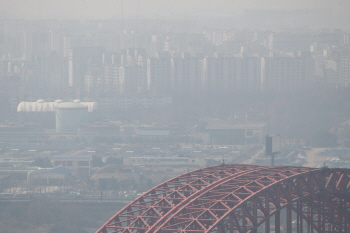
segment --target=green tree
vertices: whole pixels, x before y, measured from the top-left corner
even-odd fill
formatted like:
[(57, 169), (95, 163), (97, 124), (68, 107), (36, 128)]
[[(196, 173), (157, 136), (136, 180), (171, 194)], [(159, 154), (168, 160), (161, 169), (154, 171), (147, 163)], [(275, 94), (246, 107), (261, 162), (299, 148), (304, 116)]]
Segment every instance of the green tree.
[(93, 157), (92, 155), (92, 166), (95, 167), (101, 167), (105, 166), (105, 163), (103, 162), (101, 157), (99, 156), (94, 155)]

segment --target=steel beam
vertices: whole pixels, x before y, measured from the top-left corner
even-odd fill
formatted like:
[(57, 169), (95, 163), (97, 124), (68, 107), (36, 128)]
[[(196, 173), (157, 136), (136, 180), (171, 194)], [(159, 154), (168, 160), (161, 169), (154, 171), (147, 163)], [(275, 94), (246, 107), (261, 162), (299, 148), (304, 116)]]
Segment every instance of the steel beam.
[(277, 233), (283, 228), (285, 232), (290, 233), (295, 231), (299, 233), (308, 232), (348, 232), (350, 227), (350, 169), (339, 169), (291, 167), (268, 167), (245, 165), (220, 165), (216, 166), (200, 169), (178, 176), (155, 187), (133, 201), (121, 210), (102, 226), (96, 233), (132, 233), (191, 233), (227, 232), (234, 233), (257, 233), (259, 226), (264, 225), (265, 232), (271, 232), (270, 220), (273, 216), (275, 231)]

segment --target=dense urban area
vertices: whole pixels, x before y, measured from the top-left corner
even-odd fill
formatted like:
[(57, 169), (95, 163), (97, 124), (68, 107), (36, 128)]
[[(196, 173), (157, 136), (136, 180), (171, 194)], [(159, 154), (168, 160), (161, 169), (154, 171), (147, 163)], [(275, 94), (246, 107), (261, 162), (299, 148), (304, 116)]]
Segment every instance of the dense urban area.
[[(245, 28), (230, 25), (231, 16), (213, 12), (209, 19), (199, 14), (176, 20), (165, 14), (156, 19), (87, 20), (38, 20), (0, 19), (0, 228), (2, 233), (42, 232), (61, 233), (79, 233), (94, 232), (123, 206), (154, 186), (178, 175), (200, 168), (226, 163), (271, 165), (271, 158), (265, 154), (265, 135), (280, 135), (280, 153), (275, 156), (275, 165), (289, 166), (350, 168), (350, 32), (340, 29), (332, 29), (326, 24), (325, 28), (312, 29), (299, 26), (313, 12), (299, 11), (285, 11), (284, 22), (274, 22), (273, 17), (276, 12), (251, 10), (246, 12), (246, 18), (257, 21), (264, 18), (264, 24), (250, 27), (245, 19)], [(263, 28), (273, 22), (272, 28)]]

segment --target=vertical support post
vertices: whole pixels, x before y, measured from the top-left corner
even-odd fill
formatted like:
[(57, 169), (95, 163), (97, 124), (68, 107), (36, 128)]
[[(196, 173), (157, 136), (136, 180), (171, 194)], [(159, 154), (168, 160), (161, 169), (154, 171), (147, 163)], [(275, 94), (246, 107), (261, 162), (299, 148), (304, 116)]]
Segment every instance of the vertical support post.
[(251, 233), (257, 233), (257, 206), (258, 208), (257, 202), (257, 198), (254, 198), (253, 203), (253, 231), (252, 229)]
[(292, 216), (291, 207), (289, 203), (286, 208), (287, 228), (287, 233), (292, 233)]
[(336, 227), (335, 219), (334, 215), (335, 217), (335, 209), (336, 208), (332, 207), (331, 222), (330, 221), (331, 225), (330, 223), (331, 227), (331, 230), (334, 231), (335, 231), (335, 225)]
[(308, 233), (311, 233), (311, 223), (310, 225), (311, 217), (310, 208), (308, 205), (307, 210), (307, 220), (308, 218), (307, 225)]
[(277, 203), (276, 207), (275, 220), (275, 233), (280, 233), (280, 191), (281, 187), (279, 186), (277, 186), (276, 189), (276, 203)]
[(300, 208), (298, 212), (299, 212), (300, 226), (300, 228), (299, 233), (303, 233), (303, 217), (302, 219), (303, 211), (303, 202), (301, 199), (300, 202), (299, 208)]
[(300, 201), (297, 201), (296, 206), (297, 204), (296, 210), (297, 208), (296, 215), (297, 230), (297, 233), (300, 233), (300, 211), (299, 204), (300, 206)]
[(319, 226), (321, 230), (321, 233), (324, 233), (325, 231), (325, 206), (324, 195), (323, 193), (320, 197), (319, 195), (319, 207), (321, 207), (319, 215)]
[(310, 220), (310, 225), (311, 233), (314, 233), (314, 229), (312, 224), (313, 222), (314, 211), (313, 213), (314, 210), (312, 206), (314, 201), (312, 198), (311, 201), (310, 213), (311, 213), (309, 220), (310, 218), (309, 222)]
[(265, 223), (265, 233), (270, 233), (270, 220), (269, 213), (270, 215), (269, 199), (269, 194), (267, 191), (265, 194), (265, 214), (266, 218)]
[(271, 157), (271, 166), (274, 166), (274, 158), (275, 156), (272, 152)]
[(297, 233), (301, 233), (303, 232), (302, 223), (303, 219), (302, 221), (302, 204), (300, 199), (298, 202), (297, 200), (297, 209), (296, 213), (297, 227)]
[(287, 233), (292, 233), (292, 207), (291, 209), (292, 201), (292, 197), (291, 195), (292, 191), (292, 187), (291, 182), (293, 182), (294, 181), (289, 181), (287, 185), (288, 189), (288, 201), (289, 203), (286, 208), (287, 228)]
[(218, 229), (218, 233), (225, 233), (223, 224), (221, 223), (219, 223)]
[(339, 204), (338, 202), (338, 210), (339, 216), (338, 214), (339, 230), (340, 232), (344, 232), (343, 229), (344, 231), (343, 227), (344, 219), (343, 215), (344, 217), (343, 201), (343, 199), (342, 198), (338, 198), (339, 202), (338, 200)]
[(275, 214), (275, 233), (280, 233), (280, 211), (278, 210)]
[(350, 228), (349, 230), (349, 221), (348, 221), (350, 217), (349, 212), (350, 211), (347, 211), (349, 206), (347, 201), (345, 198), (344, 202), (345, 212), (344, 220), (345, 220), (344, 224), (345, 232), (349, 232)]
[(230, 221), (229, 219), (230, 225), (230, 233), (234, 233), (234, 227), (233, 218), (233, 214), (231, 214), (229, 215)]
[(243, 232), (247, 232), (247, 223), (246, 216), (247, 206), (246, 208), (247, 203), (244, 203), (242, 206), (242, 228)]
[[(350, 231), (350, 222), (348, 221), (346, 223), (346, 229), (344, 230), (349, 231)], [(349, 211), (346, 211), (346, 214), (345, 219), (348, 220), (349, 220), (350, 219), (350, 215)], [(346, 209), (349, 209), (350, 207), (350, 205), (348, 201), (346, 201)]]

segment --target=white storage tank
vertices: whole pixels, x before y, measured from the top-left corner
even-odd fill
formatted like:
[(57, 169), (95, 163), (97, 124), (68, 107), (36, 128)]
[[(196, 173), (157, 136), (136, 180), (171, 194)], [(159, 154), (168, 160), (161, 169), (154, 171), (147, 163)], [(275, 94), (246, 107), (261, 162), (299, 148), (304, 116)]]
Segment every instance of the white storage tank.
[(88, 120), (88, 106), (83, 105), (83, 104), (72, 102), (64, 102), (66, 103), (62, 103), (58, 104), (55, 110), (56, 112), (56, 132), (59, 133), (76, 133), (80, 125), (84, 125), (87, 124)]

